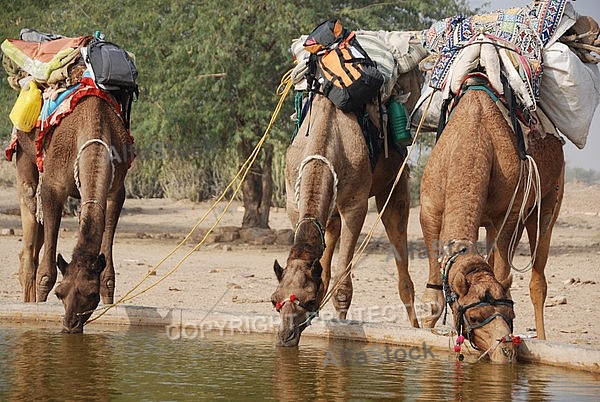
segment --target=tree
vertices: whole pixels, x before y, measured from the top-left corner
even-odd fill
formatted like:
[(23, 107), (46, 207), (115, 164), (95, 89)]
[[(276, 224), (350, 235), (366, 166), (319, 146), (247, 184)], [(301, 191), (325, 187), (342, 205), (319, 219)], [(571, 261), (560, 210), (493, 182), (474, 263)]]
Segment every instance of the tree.
[[(127, 177), (128, 196), (189, 198), (195, 201), (209, 198), (221, 192), (247, 158), (266, 128), (278, 99), (275, 93), (282, 76), (294, 66), (289, 50), (292, 39), (311, 32), (316, 25), (326, 19), (339, 18), (349, 29), (394, 30), (417, 30), (427, 28), (434, 20), (469, 10), (463, 0), (403, 0), (380, 3), (353, 0), (341, 2), (308, 1), (301, 3), (286, 0), (218, 1), (149, 0), (142, 2), (102, 2), (81, 0), (66, 8), (63, 1), (45, 0), (27, 3), (1, 0), (3, 17), (0, 21), (0, 40), (17, 37), (21, 28), (27, 27), (68, 36), (90, 35), (97, 30), (103, 31), (107, 38), (135, 54), (139, 75), (140, 96), (133, 106), (131, 128), (139, 154)], [(295, 126), (286, 116), (293, 114), (292, 100), (286, 102), (261, 154), (243, 186), (243, 198), (247, 213), (242, 221), (244, 226), (268, 226), (268, 214), (272, 199), (283, 200), (283, 156)], [(17, 95), (6, 83), (0, 86), (0, 131), (10, 134), (11, 126), (8, 115)], [(0, 77), (4, 82), (5, 74), (0, 68)]]

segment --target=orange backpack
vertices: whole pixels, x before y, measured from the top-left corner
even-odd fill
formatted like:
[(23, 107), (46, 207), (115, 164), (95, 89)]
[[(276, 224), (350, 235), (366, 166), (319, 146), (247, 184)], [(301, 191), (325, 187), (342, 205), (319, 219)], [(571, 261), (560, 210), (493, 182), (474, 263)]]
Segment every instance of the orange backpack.
[(329, 99), (339, 108), (344, 111), (358, 111), (369, 101), (377, 96), (384, 81), (383, 75), (377, 69), (375, 64), (360, 45), (354, 33), (345, 29), (338, 20), (329, 20), (322, 23), (309, 35), (304, 44), (305, 49), (311, 54), (308, 63), (307, 81), (309, 90), (321, 93)]

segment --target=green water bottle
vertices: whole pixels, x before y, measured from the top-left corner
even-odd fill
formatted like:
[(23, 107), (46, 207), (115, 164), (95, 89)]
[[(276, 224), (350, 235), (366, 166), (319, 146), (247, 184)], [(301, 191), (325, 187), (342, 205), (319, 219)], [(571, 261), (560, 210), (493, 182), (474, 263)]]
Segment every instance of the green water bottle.
[(412, 137), (409, 129), (407, 129), (407, 114), (404, 105), (392, 97), (388, 105), (388, 126), (390, 129), (393, 143), (408, 147), (412, 142)]

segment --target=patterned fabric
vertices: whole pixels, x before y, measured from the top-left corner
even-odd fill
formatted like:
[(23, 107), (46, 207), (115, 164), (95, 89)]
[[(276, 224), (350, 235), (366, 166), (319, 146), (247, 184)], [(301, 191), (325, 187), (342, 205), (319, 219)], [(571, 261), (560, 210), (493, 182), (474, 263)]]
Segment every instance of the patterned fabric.
[[(63, 118), (72, 112), (75, 107), (80, 100), (87, 96), (96, 96), (103, 99), (112, 106), (117, 114), (122, 118), (122, 114), (121, 107), (111, 94), (97, 87), (87, 71), (83, 77), (80, 83), (70, 88), (59, 96), (55, 101), (46, 99), (42, 108), (42, 113), (36, 127), (39, 128), (38, 136), (35, 141), (36, 147), (36, 162), (39, 172), (43, 172), (44, 148), (45, 143), (49, 140), (50, 136), (46, 136), (54, 126), (58, 125)], [(5, 152), (7, 160), (11, 161), (13, 155), (16, 150), (17, 142), (16, 136), (14, 136)]]
[(522, 56), (529, 62), (532, 73), (531, 80), (531, 85), (535, 99), (539, 101), (539, 84), (543, 68), (542, 63), (542, 52), (543, 48), (555, 31), (560, 22), (568, 0), (541, 0), (533, 2), (522, 8), (514, 8), (496, 11), (488, 14), (465, 17), (461, 15), (448, 18), (437, 22), (425, 33), (425, 47), (432, 53), (438, 53), (439, 57), (433, 68), (429, 85), (436, 89), (443, 89), (452, 63), (467, 43), (483, 31), (489, 36), (497, 40), (507, 42), (518, 49)]

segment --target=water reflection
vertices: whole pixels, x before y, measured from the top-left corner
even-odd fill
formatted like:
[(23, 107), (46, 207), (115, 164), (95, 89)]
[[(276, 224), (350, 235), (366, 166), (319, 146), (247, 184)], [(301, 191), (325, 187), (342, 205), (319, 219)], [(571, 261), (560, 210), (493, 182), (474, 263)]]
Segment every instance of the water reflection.
[(11, 368), (8, 377), (11, 383), (3, 400), (17, 401), (40, 400), (83, 400), (110, 401), (109, 395), (116, 391), (111, 387), (112, 377), (112, 354), (107, 335), (97, 334), (89, 336), (80, 336), (36, 329), (28, 329), (20, 331), (11, 331), (14, 335), (6, 352), (6, 358), (2, 362)]
[(228, 400), (368, 400), (379, 399), (433, 401), (465, 401), (469, 400), (504, 401), (596, 400), (600, 390), (600, 375), (551, 367), (520, 364), (512, 366), (471, 361), (459, 363), (450, 355), (437, 352), (425, 359), (395, 359), (409, 354), (407, 349), (339, 340), (331, 340), (307, 337), (298, 348), (275, 348), (273, 336), (210, 334), (203, 338), (173, 341), (168, 338), (164, 329), (94, 327), (82, 335), (60, 334), (59, 329), (0, 326), (0, 401), (47, 400), (94, 400), (101, 401), (124, 400), (166, 400), (189, 401), (223, 399)]

